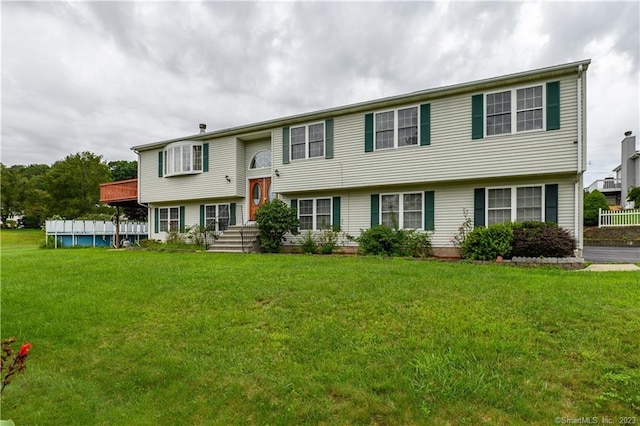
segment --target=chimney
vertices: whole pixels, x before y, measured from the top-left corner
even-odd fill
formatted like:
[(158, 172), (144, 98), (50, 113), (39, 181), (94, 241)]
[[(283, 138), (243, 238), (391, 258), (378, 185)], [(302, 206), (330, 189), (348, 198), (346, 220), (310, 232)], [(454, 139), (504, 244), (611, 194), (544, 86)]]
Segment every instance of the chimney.
[(206, 124), (202, 123), (199, 124), (200, 132), (201, 133), (205, 133), (206, 128)]

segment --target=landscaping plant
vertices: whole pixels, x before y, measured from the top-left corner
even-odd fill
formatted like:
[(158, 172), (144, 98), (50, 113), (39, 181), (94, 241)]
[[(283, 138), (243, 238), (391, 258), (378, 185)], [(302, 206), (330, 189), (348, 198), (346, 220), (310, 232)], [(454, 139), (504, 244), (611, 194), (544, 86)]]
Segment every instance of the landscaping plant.
[(372, 227), (366, 230), (362, 230), (360, 236), (355, 239), (359, 243), (358, 253), (364, 255), (398, 256), (403, 257), (425, 257), (431, 255), (431, 245), (430, 238), (428, 233), (415, 230), (407, 230), (391, 228), (390, 226), (380, 224)]
[(296, 235), (298, 234), (299, 220), (297, 217), (297, 210), (291, 208), (285, 203), (277, 198), (260, 206), (256, 212), (256, 224), (258, 228), (261, 247), (263, 251), (274, 253), (279, 252), (285, 239), (285, 235), (289, 233)]
[(471, 260), (494, 260), (499, 256), (506, 259), (513, 257), (567, 257), (572, 256), (576, 246), (575, 241), (568, 230), (559, 227), (554, 223), (529, 221), (527, 222), (494, 224), (487, 227), (477, 227), (468, 235), (461, 247), (461, 257)]
[(512, 257), (565, 257), (572, 256), (576, 247), (575, 241), (568, 230), (558, 227), (556, 223), (536, 222), (512, 223), (513, 230), (512, 253)]
[(6, 386), (10, 384), (16, 375), (26, 371), (26, 359), (32, 347), (32, 343), (26, 342), (20, 346), (19, 352), (15, 353), (12, 346), (17, 340), (15, 337), (2, 339), (1, 344), (1, 352), (0, 366), (2, 382), (0, 392), (3, 392)]
[(593, 191), (585, 194), (584, 197), (584, 210), (583, 208), (584, 217), (583, 221), (585, 226), (593, 226), (598, 225), (599, 213), (599, 209), (609, 211), (609, 207), (606, 199), (604, 195), (598, 190)]

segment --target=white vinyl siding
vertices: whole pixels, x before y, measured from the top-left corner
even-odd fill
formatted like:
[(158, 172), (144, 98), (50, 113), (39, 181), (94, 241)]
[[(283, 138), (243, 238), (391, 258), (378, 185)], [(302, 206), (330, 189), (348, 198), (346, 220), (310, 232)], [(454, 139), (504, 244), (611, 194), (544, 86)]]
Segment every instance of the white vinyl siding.
[[(419, 182), (433, 183), (462, 180), (497, 178), (512, 176), (535, 176), (576, 172), (578, 161), (576, 91), (576, 82), (574, 77), (559, 78), (560, 84), (560, 129), (552, 131), (529, 131), (477, 140), (471, 140), (471, 93), (431, 100), (431, 146), (406, 149), (385, 149), (364, 154), (364, 113), (334, 115), (334, 162), (294, 162), (282, 165), (282, 131), (273, 132), (273, 147), (274, 169), (278, 168), (282, 176), (275, 181), (277, 193), (286, 193), (395, 185), (407, 185)], [(546, 84), (546, 80), (526, 87)]]
[[(139, 167), (139, 201), (144, 204), (226, 197), (245, 197), (246, 182), (244, 178), (248, 165), (245, 165), (243, 142), (238, 142), (235, 138), (226, 138), (203, 141), (209, 143), (209, 172), (190, 174), (173, 178), (158, 177), (158, 153), (165, 150), (159, 149), (140, 152), (138, 157)], [(232, 182), (226, 182), (225, 175), (231, 176)], [(236, 165), (241, 164), (241, 169)]]

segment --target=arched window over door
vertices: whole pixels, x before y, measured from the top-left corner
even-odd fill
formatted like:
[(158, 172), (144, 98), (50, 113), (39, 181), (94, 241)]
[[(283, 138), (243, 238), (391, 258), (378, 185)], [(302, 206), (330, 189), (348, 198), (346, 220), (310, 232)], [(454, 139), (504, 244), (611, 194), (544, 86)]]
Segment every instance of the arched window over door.
[(250, 169), (255, 169), (268, 168), (272, 166), (271, 157), (271, 152), (267, 150), (263, 150), (255, 154), (251, 161), (250, 165)]

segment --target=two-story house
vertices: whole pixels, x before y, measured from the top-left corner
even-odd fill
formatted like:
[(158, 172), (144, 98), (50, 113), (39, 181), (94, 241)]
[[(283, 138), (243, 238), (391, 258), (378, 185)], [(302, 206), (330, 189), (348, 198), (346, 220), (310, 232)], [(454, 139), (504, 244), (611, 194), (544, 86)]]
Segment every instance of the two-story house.
[(570, 230), (582, 249), (582, 180), (586, 156), (586, 72), (591, 60), (577, 62), (343, 106), (230, 128), (206, 132), (203, 125), (199, 134), (132, 147), (139, 156), (139, 202), (149, 207), (150, 239), (164, 239), (168, 231), (190, 225), (216, 223), (220, 230), (253, 220), (257, 207), (276, 196), (297, 208), (301, 230), (318, 230), (329, 224), (353, 236), (375, 224), (394, 224), (402, 228), (431, 231), (435, 255), (456, 255), (451, 239), (464, 219), (465, 209), (476, 226), (509, 221), (550, 221)]

